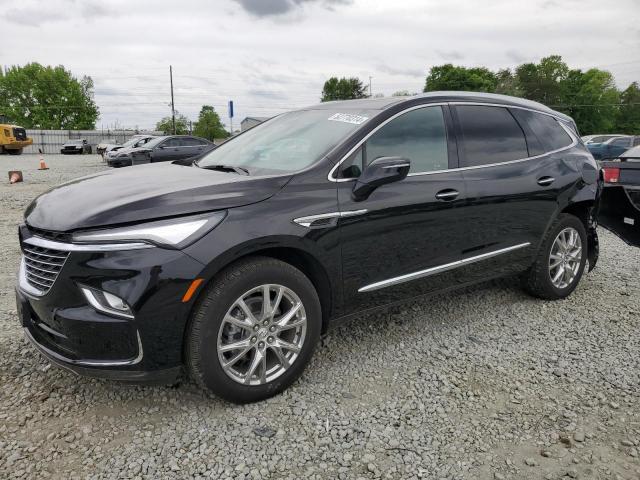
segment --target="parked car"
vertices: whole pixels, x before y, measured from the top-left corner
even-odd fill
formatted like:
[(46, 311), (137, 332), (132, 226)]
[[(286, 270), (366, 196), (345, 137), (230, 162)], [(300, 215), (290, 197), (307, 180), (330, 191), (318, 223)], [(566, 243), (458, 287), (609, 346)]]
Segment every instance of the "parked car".
[(136, 134), (129, 137), (128, 141), (121, 144), (116, 142), (110, 143), (104, 145), (104, 152), (105, 154), (111, 151), (123, 148), (126, 145), (133, 141), (141, 139), (148, 139), (149, 137), (153, 137), (156, 135), (148, 134)]
[(598, 219), (602, 225), (620, 237), (631, 246), (640, 247), (640, 145), (629, 150), (614, 161), (602, 161), (602, 167), (604, 186), (599, 204)]
[(622, 137), (616, 137), (597, 144), (587, 144), (587, 147), (596, 160), (609, 159), (617, 157), (633, 146), (640, 145), (640, 136), (624, 136)]
[[(131, 151), (128, 159), (123, 159), (121, 166), (169, 161), (182, 160), (200, 155), (216, 147), (213, 143), (203, 138), (185, 135), (175, 135), (169, 136), (157, 137), (142, 147)], [(117, 160), (122, 160), (118, 155)]]
[(631, 148), (625, 152), (619, 155), (618, 160), (623, 161), (640, 161), (640, 146), (636, 146)]
[(98, 144), (96, 148), (96, 152), (101, 155), (102, 155), (103, 157), (107, 150), (107, 148), (112, 147), (118, 145), (117, 140), (113, 139), (104, 139)]
[[(173, 382), (185, 369), (200, 386), (232, 402), (259, 401), (283, 391), (302, 374), (323, 331), (341, 320), (411, 298), (438, 293), (503, 276), (517, 276), (531, 295), (548, 300), (567, 298), (577, 286), (587, 265), (593, 270), (599, 257), (595, 212), (599, 184), (599, 167), (580, 140), (572, 118), (532, 101), (498, 95), (459, 92), (434, 92), (416, 96), (329, 102), (280, 115), (238, 135), (192, 163), (177, 161), (102, 172), (45, 192), (28, 207), (19, 234), (23, 254), (17, 290), (18, 311), (28, 340), (52, 362), (84, 375), (138, 381)], [(172, 136), (150, 141), (146, 148), (155, 154), (174, 147)]]
[(80, 139), (76, 140), (71, 140), (65, 143), (60, 150), (61, 154), (75, 154), (92, 153), (91, 145), (89, 145), (86, 139)]
[(591, 135), (580, 137), (585, 145), (599, 143), (609, 140), (613, 138), (621, 137), (627, 135), (619, 134), (606, 134), (602, 135)]
[(104, 154), (104, 158), (109, 166), (116, 167), (131, 165), (131, 152), (136, 149), (144, 146), (149, 142), (157, 137), (150, 135), (144, 135), (142, 136), (136, 136), (117, 148), (113, 148)]

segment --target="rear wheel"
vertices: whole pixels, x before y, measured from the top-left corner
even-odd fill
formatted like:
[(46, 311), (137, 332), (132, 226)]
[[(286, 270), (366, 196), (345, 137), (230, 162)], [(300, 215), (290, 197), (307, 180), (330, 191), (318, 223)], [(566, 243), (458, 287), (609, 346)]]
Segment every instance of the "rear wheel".
[(227, 400), (238, 403), (248, 403), (268, 398), (284, 390), (298, 378), (311, 358), (320, 335), (321, 325), (321, 309), (317, 293), (308, 278), (295, 267), (276, 259), (257, 257), (239, 263), (224, 271), (207, 290), (195, 310), (187, 337), (187, 364), (192, 377), (205, 389)]
[(542, 247), (534, 264), (524, 278), (525, 289), (531, 294), (540, 298), (553, 300), (565, 298), (572, 293), (577, 286), (583, 274), (587, 258), (587, 235), (582, 221), (576, 217), (568, 214), (561, 214), (551, 227), (544, 239)]
[(21, 148), (17, 149), (7, 149), (7, 152), (12, 155), (19, 155), (23, 153), (23, 149)]

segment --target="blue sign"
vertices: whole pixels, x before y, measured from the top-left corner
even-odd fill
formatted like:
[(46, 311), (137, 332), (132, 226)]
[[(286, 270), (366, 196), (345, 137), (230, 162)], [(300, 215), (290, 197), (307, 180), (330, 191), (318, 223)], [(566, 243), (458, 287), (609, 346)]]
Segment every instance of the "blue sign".
[(228, 104), (228, 106), (229, 118), (233, 118), (234, 116), (233, 101), (229, 101)]

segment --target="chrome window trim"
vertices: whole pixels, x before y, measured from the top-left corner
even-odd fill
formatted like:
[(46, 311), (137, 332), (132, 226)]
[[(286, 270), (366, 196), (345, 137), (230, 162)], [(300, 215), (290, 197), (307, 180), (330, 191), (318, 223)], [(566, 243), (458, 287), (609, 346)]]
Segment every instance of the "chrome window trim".
[(516, 245), (455, 261), (450, 263), (429, 268), (415, 272), (372, 283), (364, 286), (358, 289), (358, 293), (365, 293), (411, 281), (451, 270), (487, 259), (516, 250), (530, 246), (530, 241)]
[(57, 362), (61, 362), (63, 367), (67, 364), (79, 366), (101, 367), (125, 366), (139, 364), (143, 358), (143, 349), (139, 332), (140, 331), (136, 330), (138, 350), (138, 354), (135, 358), (127, 360), (106, 361), (76, 360), (65, 357), (37, 342), (31, 333), (25, 326), (24, 330), (25, 336), (41, 353)]
[(147, 248), (153, 248), (153, 245), (141, 242), (102, 244), (88, 244), (66, 243), (49, 240), (37, 236), (33, 236), (23, 240), (23, 243), (40, 247), (45, 248), (71, 252), (77, 251), (90, 252), (129, 250)]
[(338, 212), (331, 212), (320, 214), (300, 217), (293, 219), (293, 222), (304, 227), (308, 228), (312, 228), (312, 223), (318, 220), (336, 218), (340, 218), (351, 217), (361, 215), (367, 213), (368, 209), (361, 209), (359, 210), (346, 211)]
[(409, 173), (407, 177), (439, 174), (449, 172), (453, 172), (483, 168), (488, 168), (503, 165), (508, 165), (541, 158), (545, 156), (554, 154), (575, 147), (579, 140), (576, 133), (567, 127), (563, 119), (552, 113), (514, 105), (499, 104), (476, 102), (468, 102), (458, 101), (454, 102), (433, 103), (414, 106), (399, 112), (386, 120), (371, 131), (343, 156), (340, 161), (335, 164), (330, 171), (327, 177), (329, 181), (337, 183), (355, 181), (357, 178), (336, 178), (334, 174), (342, 163), (345, 161), (373, 135), (380, 128), (395, 118), (413, 110), (435, 106), (454, 105), (462, 105), (483, 106), (521, 109), (553, 117), (571, 138), (572, 143), (568, 146), (541, 154), (520, 159), (475, 166), (453, 168), (449, 169), (424, 172), (419, 172)]

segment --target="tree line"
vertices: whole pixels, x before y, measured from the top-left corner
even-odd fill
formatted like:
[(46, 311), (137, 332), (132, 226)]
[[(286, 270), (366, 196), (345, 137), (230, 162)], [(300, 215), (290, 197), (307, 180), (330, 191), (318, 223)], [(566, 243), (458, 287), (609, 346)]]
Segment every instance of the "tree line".
[[(90, 75), (77, 78), (63, 66), (44, 66), (35, 62), (20, 66), (9, 67), (4, 72), (0, 67), (0, 118), (28, 129), (77, 130), (90, 130), (95, 129), (96, 122), (99, 117), (99, 109), (94, 100), (94, 83)], [(219, 116), (212, 106), (204, 105), (201, 109), (197, 120), (193, 125), (193, 134), (211, 140), (228, 136)], [(183, 115), (176, 115), (176, 134), (188, 134), (192, 123)], [(172, 124), (171, 117), (165, 117), (156, 124), (156, 129), (167, 134), (172, 133)]]
[[(504, 94), (534, 100), (571, 116), (576, 122), (581, 134), (610, 133), (640, 134), (640, 85), (635, 81), (622, 91), (617, 88), (611, 73), (594, 67), (587, 70), (571, 69), (557, 54), (542, 59), (539, 63), (524, 63), (513, 69), (505, 69), (494, 71), (484, 67), (467, 67), (448, 64), (430, 67), (422, 92), (441, 91), (471, 91)], [(362, 82), (355, 77), (338, 79), (334, 76), (325, 82), (320, 101), (360, 98), (368, 97), (368, 93)], [(407, 90), (397, 92), (393, 95), (410, 95)]]

